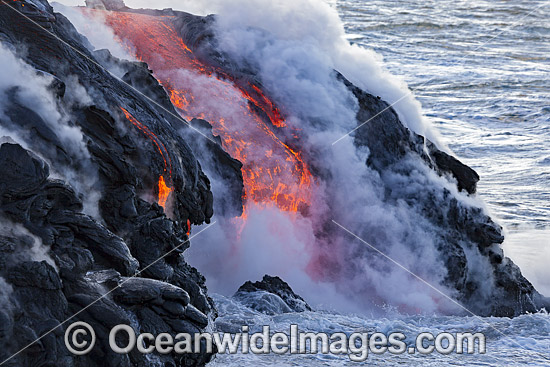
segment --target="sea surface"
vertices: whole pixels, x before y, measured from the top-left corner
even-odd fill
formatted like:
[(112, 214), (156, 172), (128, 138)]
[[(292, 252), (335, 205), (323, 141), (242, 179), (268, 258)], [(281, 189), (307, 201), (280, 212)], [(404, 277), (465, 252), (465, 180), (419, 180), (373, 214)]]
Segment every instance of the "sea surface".
[(500, 222), (511, 229), (532, 228), (544, 230), (550, 228), (550, 24), (550, 1), (507, 1), (389, 0), (377, 1), (349, 0), (336, 2), (351, 42), (373, 49), (383, 56), (388, 69), (405, 80), (423, 106), (424, 111), (442, 135), (443, 139), (459, 158), (478, 171), (482, 178), (479, 185), (479, 192)]
[[(533, 1), (387, 0), (381, 1), (347, 0), (331, 2), (341, 14), (350, 42), (372, 49), (383, 56), (388, 69), (405, 80), (421, 102), (426, 114), (441, 134), (441, 141), (449, 146), (462, 161), (476, 170), (481, 176), (478, 191), (492, 215), (506, 230), (505, 253), (521, 266), (523, 272), (543, 294), (550, 295), (550, 1)], [(291, 323), (299, 324), (301, 329), (320, 332), (401, 331), (411, 337), (420, 332), (484, 332), (487, 337), (487, 354), (481, 355), (371, 355), (365, 364), (384, 366), (550, 366), (550, 316), (546, 314), (526, 315), (513, 319), (446, 316), (408, 316), (390, 313), (386, 318), (339, 314), (335, 312), (321, 311), (271, 317), (257, 313), (226, 297), (214, 295), (221, 314), (219, 322), (251, 325), (252, 331), (260, 331), (262, 325), (272, 325), (272, 331), (287, 331)], [(218, 355), (213, 366), (357, 366), (345, 356), (274, 356)]]
[(347, 0), (330, 2), (337, 8), (344, 23), (349, 41), (374, 50), (383, 56), (387, 69), (404, 79), (423, 106), (424, 111), (441, 135), (441, 141), (450, 147), (459, 159), (477, 171), (481, 177), (477, 193), (484, 199), (492, 216), (506, 230), (505, 254), (513, 259), (541, 292), (550, 296), (550, 212), (550, 21), (550, 1), (537, 1), (383, 0), (377, 1)]

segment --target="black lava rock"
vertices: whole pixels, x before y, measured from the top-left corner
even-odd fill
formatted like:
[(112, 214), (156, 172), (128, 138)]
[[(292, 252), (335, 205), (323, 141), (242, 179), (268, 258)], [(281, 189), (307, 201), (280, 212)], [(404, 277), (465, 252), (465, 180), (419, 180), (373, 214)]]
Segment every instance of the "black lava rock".
[[(34, 111), (16, 88), (9, 89), (2, 98), (5, 110), (0, 119), (3, 131), (13, 132), (12, 142), (0, 144), (0, 222), (0, 341), (4, 347), (0, 355), (0, 362), (24, 347), (23, 351), (4, 364), (10, 366), (142, 366), (150, 364), (150, 357), (135, 353), (118, 355), (109, 350), (108, 337), (110, 329), (117, 324), (129, 324), (139, 333), (151, 331), (172, 333), (201, 332), (213, 326), (216, 311), (207, 291), (204, 277), (185, 262), (182, 254), (190, 245), (188, 233), (192, 226), (210, 222), (214, 204), (210, 183), (187, 140), (203, 139), (200, 134), (187, 135), (188, 124), (177, 116), (168, 96), (144, 64), (114, 59), (106, 51), (90, 53), (87, 42), (64, 16), (55, 13), (46, 0), (0, 2), (0, 41), (12, 49), (26, 49), (18, 57), (41, 77), (52, 81), (47, 93), (51, 93), (52, 109), (59, 111), (59, 121)], [(74, 321), (86, 321), (94, 327), (99, 342), (88, 356), (77, 357), (69, 353), (63, 342), (64, 329)], [(202, 348), (200, 353), (184, 355), (155, 355), (166, 366), (203, 366), (213, 357)], [(233, 173), (237, 188), (242, 186), (238, 163), (225, 156), (218, 145), (220, 169)], [(157, 200), (161, 176), (171, 191), (167, 204), (162, 208)], [(76, 79), (94, 102), (73, 103)], [(100, 65), (109, 63), (127, 71), (122, 83)], [(63, 135), (62, 126), (81, 135), (81, 142)], [(115, 9), (123, 5), (117, 1), (103, 4)], [(14, 11), (13, 7), (32, 18), (33, 22)]]
[(289, 285), (280, 278), (265, 275), (261, 281), (253, 283), (249, 280), (240, 287), (233, 297), (247, 306), (260, 312), (273, 315), (283, 313), (312, 311), (312, 309), (303, 298), (295, 293)]

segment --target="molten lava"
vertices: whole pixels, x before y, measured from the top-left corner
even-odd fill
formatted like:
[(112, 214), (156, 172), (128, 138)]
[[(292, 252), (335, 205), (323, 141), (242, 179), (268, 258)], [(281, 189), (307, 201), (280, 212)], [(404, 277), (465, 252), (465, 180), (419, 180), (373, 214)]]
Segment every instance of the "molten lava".
[[(243, 163), (243, 176), (245, 188), (245, 199), (266, 206), (274, 205), (285, 211), (302, 212), (309, 207), (312, 198), (313, 180), (310, 171), (301, 154), (279, 138), (282, 129), (288, 129), (286, 122), (275, 105), (258, 86), (233, 80), (223, 71), (202, 63), (185, 44), (175, 28), (172, 16), (155, 16), (125, 12), (104, 12), (85, 9), (84, 13), (101, 12), (123, 44), (139, 59), (147, 62), (157, 78), (169, 93), (172, 102), (185, 119), (199, 118), (209, 121), (212, 125), (214, 133), (222, 138), (223, 147), (229, 154)], [(148, 131), (126, 115), (144, 134), (149, 135)], [(163, 149), (159, 140), (152, 138), (164, 158)]]
[[(149, 128), (141, 123), (124, 108), (120, 107), (127, 119), (129, 121), (141, 132), (152, 141), (154, 145), (159, 152), (164, 165), (164, 172), (169, 175), (170, 182), (172, 179), (172, 168), (170, 156), (164, 144), (155, 134), (151, 132)], [(173, 189), (167, 185), (163, 176), (161, 175), (158, 182), (158, 204), (165, 209), (167, 201)]]
[(159, 178), (158, 189), (159, 193), (158, 194), (158, 204), (164, 208), (166, 208), (166, 204), (169, 197), (173, 189), (167, 186), (165, 182), (164, 177), (161, 175)]

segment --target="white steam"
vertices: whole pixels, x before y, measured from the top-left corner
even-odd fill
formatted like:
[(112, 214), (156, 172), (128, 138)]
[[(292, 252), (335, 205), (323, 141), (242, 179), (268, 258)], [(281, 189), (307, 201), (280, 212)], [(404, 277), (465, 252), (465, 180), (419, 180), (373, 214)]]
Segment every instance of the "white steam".
[[(154, 9), (161, 9), (172, 8), (176, 10), (181, 10), (193, 13), (199, 15), (206, 15), (209, 13), (215, 12), (216, 6), (219, 1), (201, 0), (158, 0), (154, 2), (147, 0), (124, 0), (125, 4), (129, 7), (137, 9), (141, 8)], [(85, 6), (85, 0), (59, 0), (55, 2), (68, 6)]]
[[(439, 229), (424, 219), (415, 203), (387, 199), (386, 191), (391, 191), (398, 199), (412, 192), (439, 195), (445, 188), (462, 201), (474, 202), (458, 192), (456, 188), (415, 160), (402, 162), (408, 175), (390, 171), (380, 174), (367, 167), (368, 150), (357, 150), (350, 137), (332, 145), (356, 126), (357, 101), (343, 85), (334, 78), (333, 70), (338, 70), (353, 83), (390, 103), (401, 101), (394, 106), (403, 122), (412, 130), (437, 142), (437, 135), (423, 116), (420, 107), (403, 82), (386, 71), (379, 56), (372, 52), (346, 42), (343, 26), (335, 9), (319, 0), (277, 0), (269, 2), (255, 0), (217, 1), (201, 2), (155, 2), (156, 7), (171, 7), (201, 14), (212, 12), (218, 14), (217, 37), (221, 48), (235, 60), (245, 61), (256, 69), (266, 91), (287, 114), (287, 123), (302, 131), (301, 151), (321, 173), (313, 188), (315, 194), (307, 216), (258, 206), (249, 200), (246, 209), (248, 220), (215, 218), (220, 223), (197, 238), (188, 254), (192, 263), (207, 277), (211, 290), (231, 295), (245, 280), (259, 280), (265, 273), (281, 276), (309, 301), (315, 304), (331, 304), (342, 309), (384, 308), (393, 305), (406, 312), (458, 312), (454, 305), (400, 268), (382, 258), (367, 245), (348, 235), (332, 223), (332, 218), (433, 285), (441, 284), (447, 273), (437, 251)], [(199, 108), (187, 112), (214, 111), (228, 118), (226, 125), (238, 132), (252, 130), (232, 99), (240, 93), (231, 94), (229, 103), (218, 97), (226, 91), (213, 89), (214, 81), (183, 70), (155, 70), (156, 75), (170, 76), (171, 85), (180, 83), (192, 91)], [(135, 7), (152, 7), (149, 2), (127, 1), (127, 5)], [(214, 196), (226, 195), (224, 188), (214, 183)], [(204, 166), (207, 173), (215, 170)], [(453, 291), (444, 289), (451, 297)]]
[[(307, 56), (304, 62), (309, 58), (322, 57), (324, 66), (340, 71), (354, 84), (392, 104), (403, 122), (413, 131), (428, 138), (444, 149), (436, 133), (422, 113), (420, 103), (416, 100), (402, 78), (392, 75), (384, 66), (382, 57), (374, 51), (356, 45), (352, 45), (346, 40), (344, 27), (335, 8), (328, 1), (316, 0), (277, 0), (273, 1), (249, 0), (228, 1), (224, 0), (199, 1), (189, 0), (160, 0), (153, 3), (145, 0), (125, 0), (126, 5), (133, 8), (154, 8), (158, 9), (171, 8), (201, 15), (213, 13), (219, 15), (220, 31), (218, 35), (225, 50), (251, 60), (249, 56), (261, 50), (265, 54), (263, 58), (270, 56), (274, 64), (266, 66), (265, 75), (274, 75), (269, 73), (270, 69), (279, 66), (276, 62), (280, 56), (298, 58), (298, 55)], [(272, 48), (265, 44), (268, 40), (249, 27), (266, 31), (278, 40), (286, 43), (286, 55), (280, 55)], [(98, 43), (111, 42), (104, 28), (92, 32), (99, 38)], [(84, 5), (83, 1), (64, 0), (60, 2), (67, 5)], [(116, 49), (116, 44), (102, 48)], [(84, 22), (70, 16), (80, 25)]]
[(66, 86), (65, 101), (72, 105), (83, 107), (92, 105), (93, 101), (85, 88), (81, 84), (77, 77), (74, 75), (66, 77), (65, 82)]
[[(445, 267), (437, 256), (434, 232), (438, 230), (420, 216), (415, 207), (402, 202), (390, 204), (385, 199), (386, 184), (391, 181), (394, 193), (432, 189), (435, 194), (446, 187), (460, 197), (456, 189), (415, 161), (406, 163), (416, 168), (413, 176), (404, 176), (389, 171), (384, 183), (379, 174), (366, 167), (367, 151), (358, 151), (351, 139), (344, 139), (333, 147), (333, 143), (356, 126), (357, 102), (345, 86), (334, 78), (333, 69), (338, 70), (357, 85), (391, 103), (407, 95), (395, 108), (409, 128), (434, 140), (435, 136), (421, 114), (420, 105), (407, 91), (406, 86), (387, 73), (374, 53), (348, 44), (344, 37), (344, 30), (335, 10), (323, 2), (308, 0), (263, 2), (245, 0), (234, 3), (217, 3), (219, 18), (217, 34), (221, 48), (235, 59), (250, 64), (258, 70), (263, 86), (288, 115), (286, 123), (302, 130), (305, 141), (301, 147), (318, 168), (324, 171), (310, 209), (311, 216), (307, 218), (271, 209), (262, 209), (249, 203), (247, 209), (251, 213), (242, 228), (237, 223), (228, 229), (227, 221), (217, 234), (204, 232), (207, 240), (192, 248), (191, 259), (207, 276), (214, 290), (229, 294), (247, 279), (259, 279), (265, 273), (282, 276), (308, 299), (319, 301), (319, 283), (331, 283), (348, 298), (348, 305), (385, 307), (390, 303), (407, 312), (457, 312), (455, 307), (402, 269), (384, 260), (366, 245), (347, 235), (332, 223), (333, 218), (415, 273), (434, 284), (440, 284), (446, 275)], [(236, 129), (247, 129), (236, 121)]]
[(9, 282), (8, 284), (4, 278), (0, 277), (0, 308), (5, 311), (9, 311), (13, 306), (13, 305), (10, 299), (13, 292), (13, 288)]
[[(39, 75), (36, 70), (23, 62), (19, 59), (8, 49), (2, 44), (0, 44), (0, 62), (3, 67), (3, 73), (0, 79), (0, 94), (5, 95), (11, 88), (17, 88), (17, 98), (19, 102), (39, 115), (48, 124), (51, 129), (57, 133), (62, 142), (72, 149), (73, 153), (86, 155), (81, 131), (77, 128), (69, 126), (66, 120), (58, 110), (56, 102), (53, 95), (48, 89), (54, 78), (45, 74)], [(4, 97), (0, 103), (0, 116), (5, 116), (8, 101)]]
[[(256, 57), (263, 61), (261, 65), (263, 79), (271, 83), (285, 84), (288, 78), (299, 78), (304, 83), (312, 80), (309, 72), (321, 73), (326, 69), (336, 69), (357, 86), (393, 104), (401, 119), (410, 129), (437, 143), (437, 135), (422, 114), (420, 103), (413, 96), (403, 80), (389, 73), (384, 67), (381, 56), (370, 50), (349, 43), (345, 37), (345, 30), (336, 10), (325, 2), (318, 0), (280, 0), (268, 2), (255, 0), (241, 0), (236, 2), (219, 1), (216, 7), (216, 13), (220, 14), (218, 35), (221, 39), (220, 46), (232, 54), (251, 60)], [(318, 69), (310, 69), (308, 64), (311, 59), (316, 61)], [(275, 38), (278, 42), (270, 43), (269, 37)], [(289, 60), (294, 67), (288, 70)], [(314, 89), (314, 85), (300, 86)], [(313, 93), (310, 97), (323, 98)], [(268, 31), (263, 33), (249, 28)], [(333, 93), (331, 100), (338, 96)], [(312, 79), (319, 81), (318, 75)], [(279, 79), (275, 75), (284, 77)]]
[(64, 5), (84, 5), (82, 4), (73, 4), (64, 1), (60, 3), (53, 3), (52, 5), (55, 11), (61, 13), (71, 21), (79, 33), (83, 34), (93, 46), (95, 50), (108, 49), (112, 55), (118, 58), (130, 60), (135, 60), (131, 53), (118, 42), (112, 29), (105, 25), (104, 19), (100, 13), (92, 13), (94, 16), (85, 16), (80, 11)]
[(0, 231), (3, 235), (21, 239), (24, 238), (30, 242), (30, 248), (20, 249), (16, 248), (13, 256), (10, 261), (34, 261), (38, 262), (45, 261), (57, 270), (57, 266), (49, 254), (50, 249), (42, 243), (41, 239), (31, 233), (24, 227), (20, 224), (11, 222), (11, 221), (5, 218), (1, 218)]

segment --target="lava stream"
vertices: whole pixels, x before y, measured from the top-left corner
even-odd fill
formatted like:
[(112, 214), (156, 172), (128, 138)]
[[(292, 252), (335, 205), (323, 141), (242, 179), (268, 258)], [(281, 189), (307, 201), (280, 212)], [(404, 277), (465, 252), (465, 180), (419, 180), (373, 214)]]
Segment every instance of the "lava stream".
[(160, 176), (159, 180), (159, 184), (158, 191), (159, 189), (158, 200), (158, 204), (164, 208), (166, 208), (166, 204), (170, 194), (171, 194), (172, 190), (172, 188), (168, 187), (166, 184), (163, 176)]
[[(170, 156), (165, 146), (160, 139), (145, 126), (141, 123), (124, 108), (120, 107), (127, 119), (129, 121), (141, 132), (152, 141), (154, 145), (159, 152), (164, 164), (164, 173), (168, 175), (170, 183), (172, 180), (172, 168)], [(164, 176), (160, 175), (158, 182), (158, 204), (166, 210), (166, 204), (170, 195), (174, 188), (167, 186)]]
[[(214, 133), (222, 138), (223, 146), (229, 154), (243, 163), (243, 175), (246, 199), (265, 206), (276, 206), (282, 210), (290, 212), (304, 212), (310, 205), (314, 188), (312, 175), (300, 152), (292, 149), (280, 139), (274, 131), (288, 127), (274, 103), (255, 85), (241, 86), (239, 82), (232, 81), (224, 72), (204, 64), (197, 59), (178, 34), (173, 24), (173, 16), (153, 16), (141, 14), (120, 12), (104, 12), (106, 23), (112, 28), (123, 44), (133, 51), (138, 59), (147, 62), (157, 78), (169, 93), (172, 102), (185, 119), (201, 118), (212, 123)], [(265, 122), (260, 115), (260, 110), (270, 120)], [(83, 10), (85, 14), (91, 10)]]

